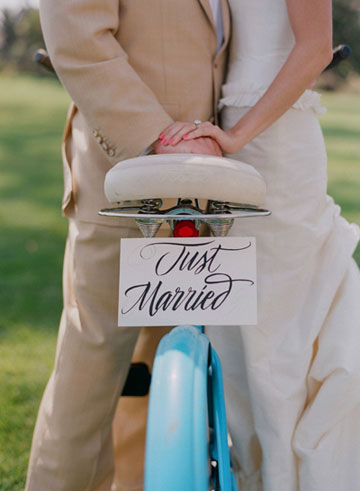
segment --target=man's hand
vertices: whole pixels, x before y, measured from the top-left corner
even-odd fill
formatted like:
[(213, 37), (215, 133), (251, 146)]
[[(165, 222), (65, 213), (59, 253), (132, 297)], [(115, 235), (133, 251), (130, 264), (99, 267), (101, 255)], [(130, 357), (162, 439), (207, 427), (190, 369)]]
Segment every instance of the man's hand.
[(158, 139), (153, 145), (154, 150), (157, 154), (180, 153), (188, 153), (209, 155), (218, 156), (223, 156), (220, 148), (216, 141), (211, 138), (207, 137), (201, 137), (196, 139), (188, 141), (180, 141), (176, 146), (168, 145), (163, 145)]

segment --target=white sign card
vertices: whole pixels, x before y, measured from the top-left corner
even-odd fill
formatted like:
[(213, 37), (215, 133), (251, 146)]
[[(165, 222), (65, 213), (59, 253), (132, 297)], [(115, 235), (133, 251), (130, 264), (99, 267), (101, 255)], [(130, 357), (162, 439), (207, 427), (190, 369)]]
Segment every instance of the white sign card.
[(188, 324), (193, 325), (255, 325), (257, 321), (256, 247), (254, 237), (204, 237), (200, 238), (167, 238), (121, 239), (119, 305), (118, 326), (171, 326)]

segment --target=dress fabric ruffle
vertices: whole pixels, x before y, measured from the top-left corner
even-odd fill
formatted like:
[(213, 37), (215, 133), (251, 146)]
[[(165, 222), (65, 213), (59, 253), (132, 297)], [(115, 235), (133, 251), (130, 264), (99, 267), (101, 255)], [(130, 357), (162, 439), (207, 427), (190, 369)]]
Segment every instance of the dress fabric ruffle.
[(256, 471), (255, 473), (250, 476), (246, 476), (243, 472), (239, 471), (241, 472), (235, 473), (235, 476), (238, 488), (238, 491), (262, 491), (262, 488), (261, 475), (260, 471)]
[[(239, 87), (237, 84), (231, 83), (223, 86), (222, 91), (223, 96), (220, 100), (219, 105), (219, 110), (222, 110), (226, 106), (239, 107), (237, 108), (254, 106), (265, 93), (268, 87), (258, 88), (251, 88), (248, 83), (244, 88)], [(321, 115), (326, 112), (326, 108), (321, 105), (321, 94), (315, 91), (310, 90), (306, 90), (292, 106), (295, 109), (303, 110), (312, 109), (316, 114)]]

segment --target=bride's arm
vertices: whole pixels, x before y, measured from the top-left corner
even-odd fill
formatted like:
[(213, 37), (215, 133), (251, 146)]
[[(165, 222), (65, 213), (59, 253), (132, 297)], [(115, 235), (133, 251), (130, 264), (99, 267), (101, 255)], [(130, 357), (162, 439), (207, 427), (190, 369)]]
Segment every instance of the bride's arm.
[(185, 140), (205, 136), (210, 136), (217, 140), (223, 151), (227, 153), (234, 153), (267, 128), (291, 107), (311, 83), (322, 71), (332, 59), (332, 13), (331, 0), (286, 0), (289, 18), (295, 38), (295, 44), (287, 60), (266, 92), (254, 107), (230, 130), (224, 131), (219, 128), (208, 123), (203, 123), (198, 130), (192, 131), (195, 125), (180, 123), (174, 123), (161, 135), (165, 141), (175, 145), (183, 136)]

